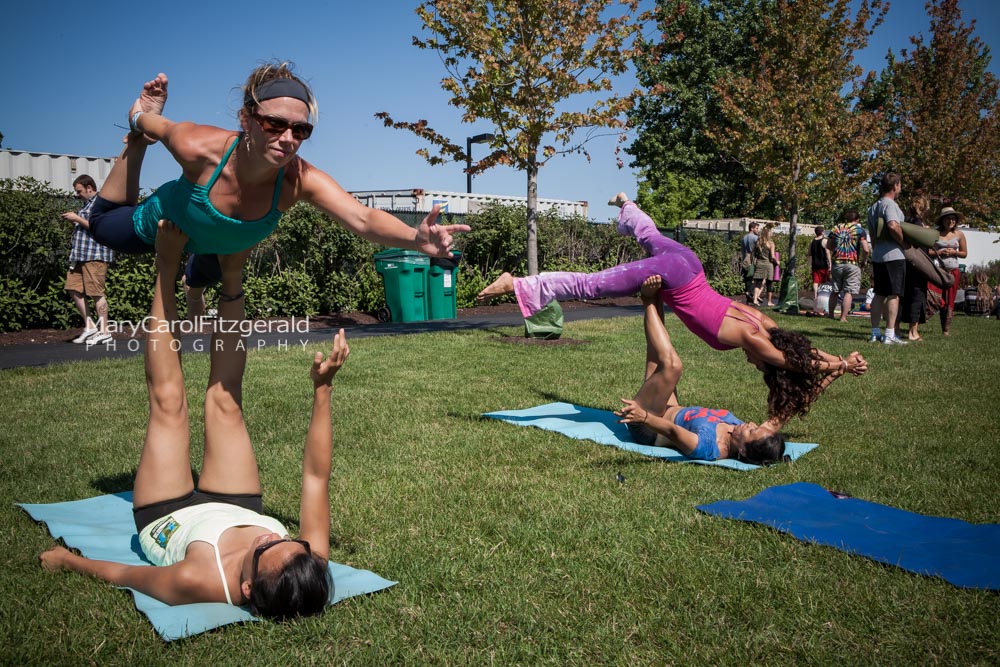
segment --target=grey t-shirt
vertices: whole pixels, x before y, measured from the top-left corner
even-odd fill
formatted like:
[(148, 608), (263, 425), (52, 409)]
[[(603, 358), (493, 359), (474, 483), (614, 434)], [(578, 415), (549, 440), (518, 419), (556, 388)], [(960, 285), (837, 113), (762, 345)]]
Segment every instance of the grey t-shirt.
[(901, 245), (887, 235), (886, 239), (877, 239), (877, 220), (882, 217), (886, 224), (890, 221), (903, 222), (905, 218), (902, 211), (893, 199), (883, 197), (870, 207), (867, 214), (867, 225), (869, 237), (872, 241), (872, 252), (871, 261), (877, 263), (904, 260), (905, 256)]

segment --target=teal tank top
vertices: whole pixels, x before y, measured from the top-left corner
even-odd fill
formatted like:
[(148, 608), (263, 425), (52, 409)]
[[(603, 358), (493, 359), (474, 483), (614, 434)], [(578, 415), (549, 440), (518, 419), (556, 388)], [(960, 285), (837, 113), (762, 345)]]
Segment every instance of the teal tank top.
[(242, 137), (242, 132), (237, 139), (227, 150), (205, 186), (199, 185), (182, 176), (178, 179), (164, 184), (138, 206), (133, 213), (133, 223), (136, 234), (150, 245), (154, 244), (159, 219), (169, 219), (188, 235), (190, 239), (185, 248), (189, 252), (200, 254), (231, 254), (250, 248), (271, 234), (276, 227), (282, 214), (277, 208), (283, 183), (284, 167), (278, 172), (270, 211), (262, 218), (252, 221), (238, 220), (221, 214), (210, 202), (209, 194), (219, 175)]

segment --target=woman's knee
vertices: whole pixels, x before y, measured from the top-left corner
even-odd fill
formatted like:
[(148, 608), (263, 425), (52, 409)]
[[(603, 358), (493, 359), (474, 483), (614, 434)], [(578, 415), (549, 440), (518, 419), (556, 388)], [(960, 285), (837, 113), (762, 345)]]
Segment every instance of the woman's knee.
[(153, 383), (148, 383), (150, 407), (151, 412), (163, 417), (187, 418), (187, 411), (186, 393), (183, 382), (161, 382)]
[(242, 421), (241, 389), (237, 383), (230, 383), (220, 381), (211, 383), (206, 391), (205, 402), (206, 419), (221, 420), (235, 420)]

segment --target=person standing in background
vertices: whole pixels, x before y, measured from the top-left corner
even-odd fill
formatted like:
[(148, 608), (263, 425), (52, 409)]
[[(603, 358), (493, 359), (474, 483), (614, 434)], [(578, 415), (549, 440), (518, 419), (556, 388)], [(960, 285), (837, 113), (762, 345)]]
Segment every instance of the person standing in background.
[(950, 272), (954, 279), (952, 285), (942, 291), (943, 303), (941, 310), (941, 320), (942, 332), (943, 336), (949, 336), (954, 310), (956, 295), (961, 283), (960, 259), (967, 258), (967, 242), (964, 233), (957, 228), (960, 216), (953, 207), (944, 207), (938, 217), (937, 226), (940, 236), (929, 253), (931, 257), (937, 258), (941, 263), (944, 269)]
[(751, 303), (753, 299), (753, 284), (754, 264), (752, 256), (754, 247), (757, 241), (760, 224), (756, 222), (750, 222), (748, 226), (748, 233), (741, 238), (741, 252), (740, 259), (743, 272), (746, 302)]
[[(869, 342), (882, 342), (887, 345), (906, 345), (907, 343), (896, 335), (899, 312), (899, 301), (904, 288), (906, 264), (903, 248), (904, 240), (900, 223), (904, 221), (904, 214), (895, 201), (902, 190), (900, 174), (890, 172), (883, 175), (880, 184), (880, 199), (868, 209), (867, 222), (869, 237), (874, 240), (872, 256), (874, 297), (871, 306), (871, 335)], [(881, 336), (880, 323), (884, 311), (886, 322), (885, 337)], [(879, 238), (880, 221), (886, 227), (883, 237)]]
[(859, 213), (854, 209), (850, 209), (844, 213), (844, 221), (834, 227), (831, 231), (828, 246), (832, 246), (833, 267), (831, 271), (833, 290), (830, 295), (828, 310), (829, 317), (834, 318), (838, 298), (842, 299), (840, 322), (846, 322), (852, 306), (853, 294), (860, 293), (861, 283), (861, 264), (862, 254), (870, 254), (870, 249), (864, 228), (860, 223)]
[[(73, 185), (76, 197), (85, 201), (83, 207), (76, 212), (65, 212), (59, 217), (74, 224), (65, 288), (83, 319), (84, 329), (72, 342), (78, 344), (85, 343), (89, 346), (109, 343), (113, 338), (108, 332), (108, 304), (104, 291), (108, 265), (115, 260), (111, 249), (97, 242), (89, 232), (87, 224), (97, 191), (96, 183), (90, 175), (81, 175), (74, 180)], [(94, 307), (97, 317), (96, 323), (90, 316), (87, 303), (88, 296), (94, 300)]]
[(818, 290), (820, 285), (829, 281), (832, 267), (831, 254), (827, 241), (824, 235), (825, 229), (824, 225), (816, 225), (814, 229), (815, 236), (810, 245), (809, 249), (811, 261), (812, 285), (813, 300), (814, 304), (813, 313), (821, 316), (825, 314), (818, 308)]

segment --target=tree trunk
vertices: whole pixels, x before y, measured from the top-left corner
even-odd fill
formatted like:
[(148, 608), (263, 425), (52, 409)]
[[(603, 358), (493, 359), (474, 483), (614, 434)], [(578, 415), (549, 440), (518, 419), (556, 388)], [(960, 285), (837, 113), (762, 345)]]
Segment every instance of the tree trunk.
[(789, 246), (784, 270), (781, 279), (777, 311), (789, 314), (795, 314), (799, 313), (798, 302), (798, 284), (795, 276), (797, 265), (796, 246), (797, 224), (799, 210), (797, 201), (794, 201), (791, 208), (791, 219), (789, 229)]
[(528, 164), (527, 175), (527, 275), (535, 275), (539, 273), (538, 260), (537, 233), (537, 182), (538, 166), (534, 161)]

